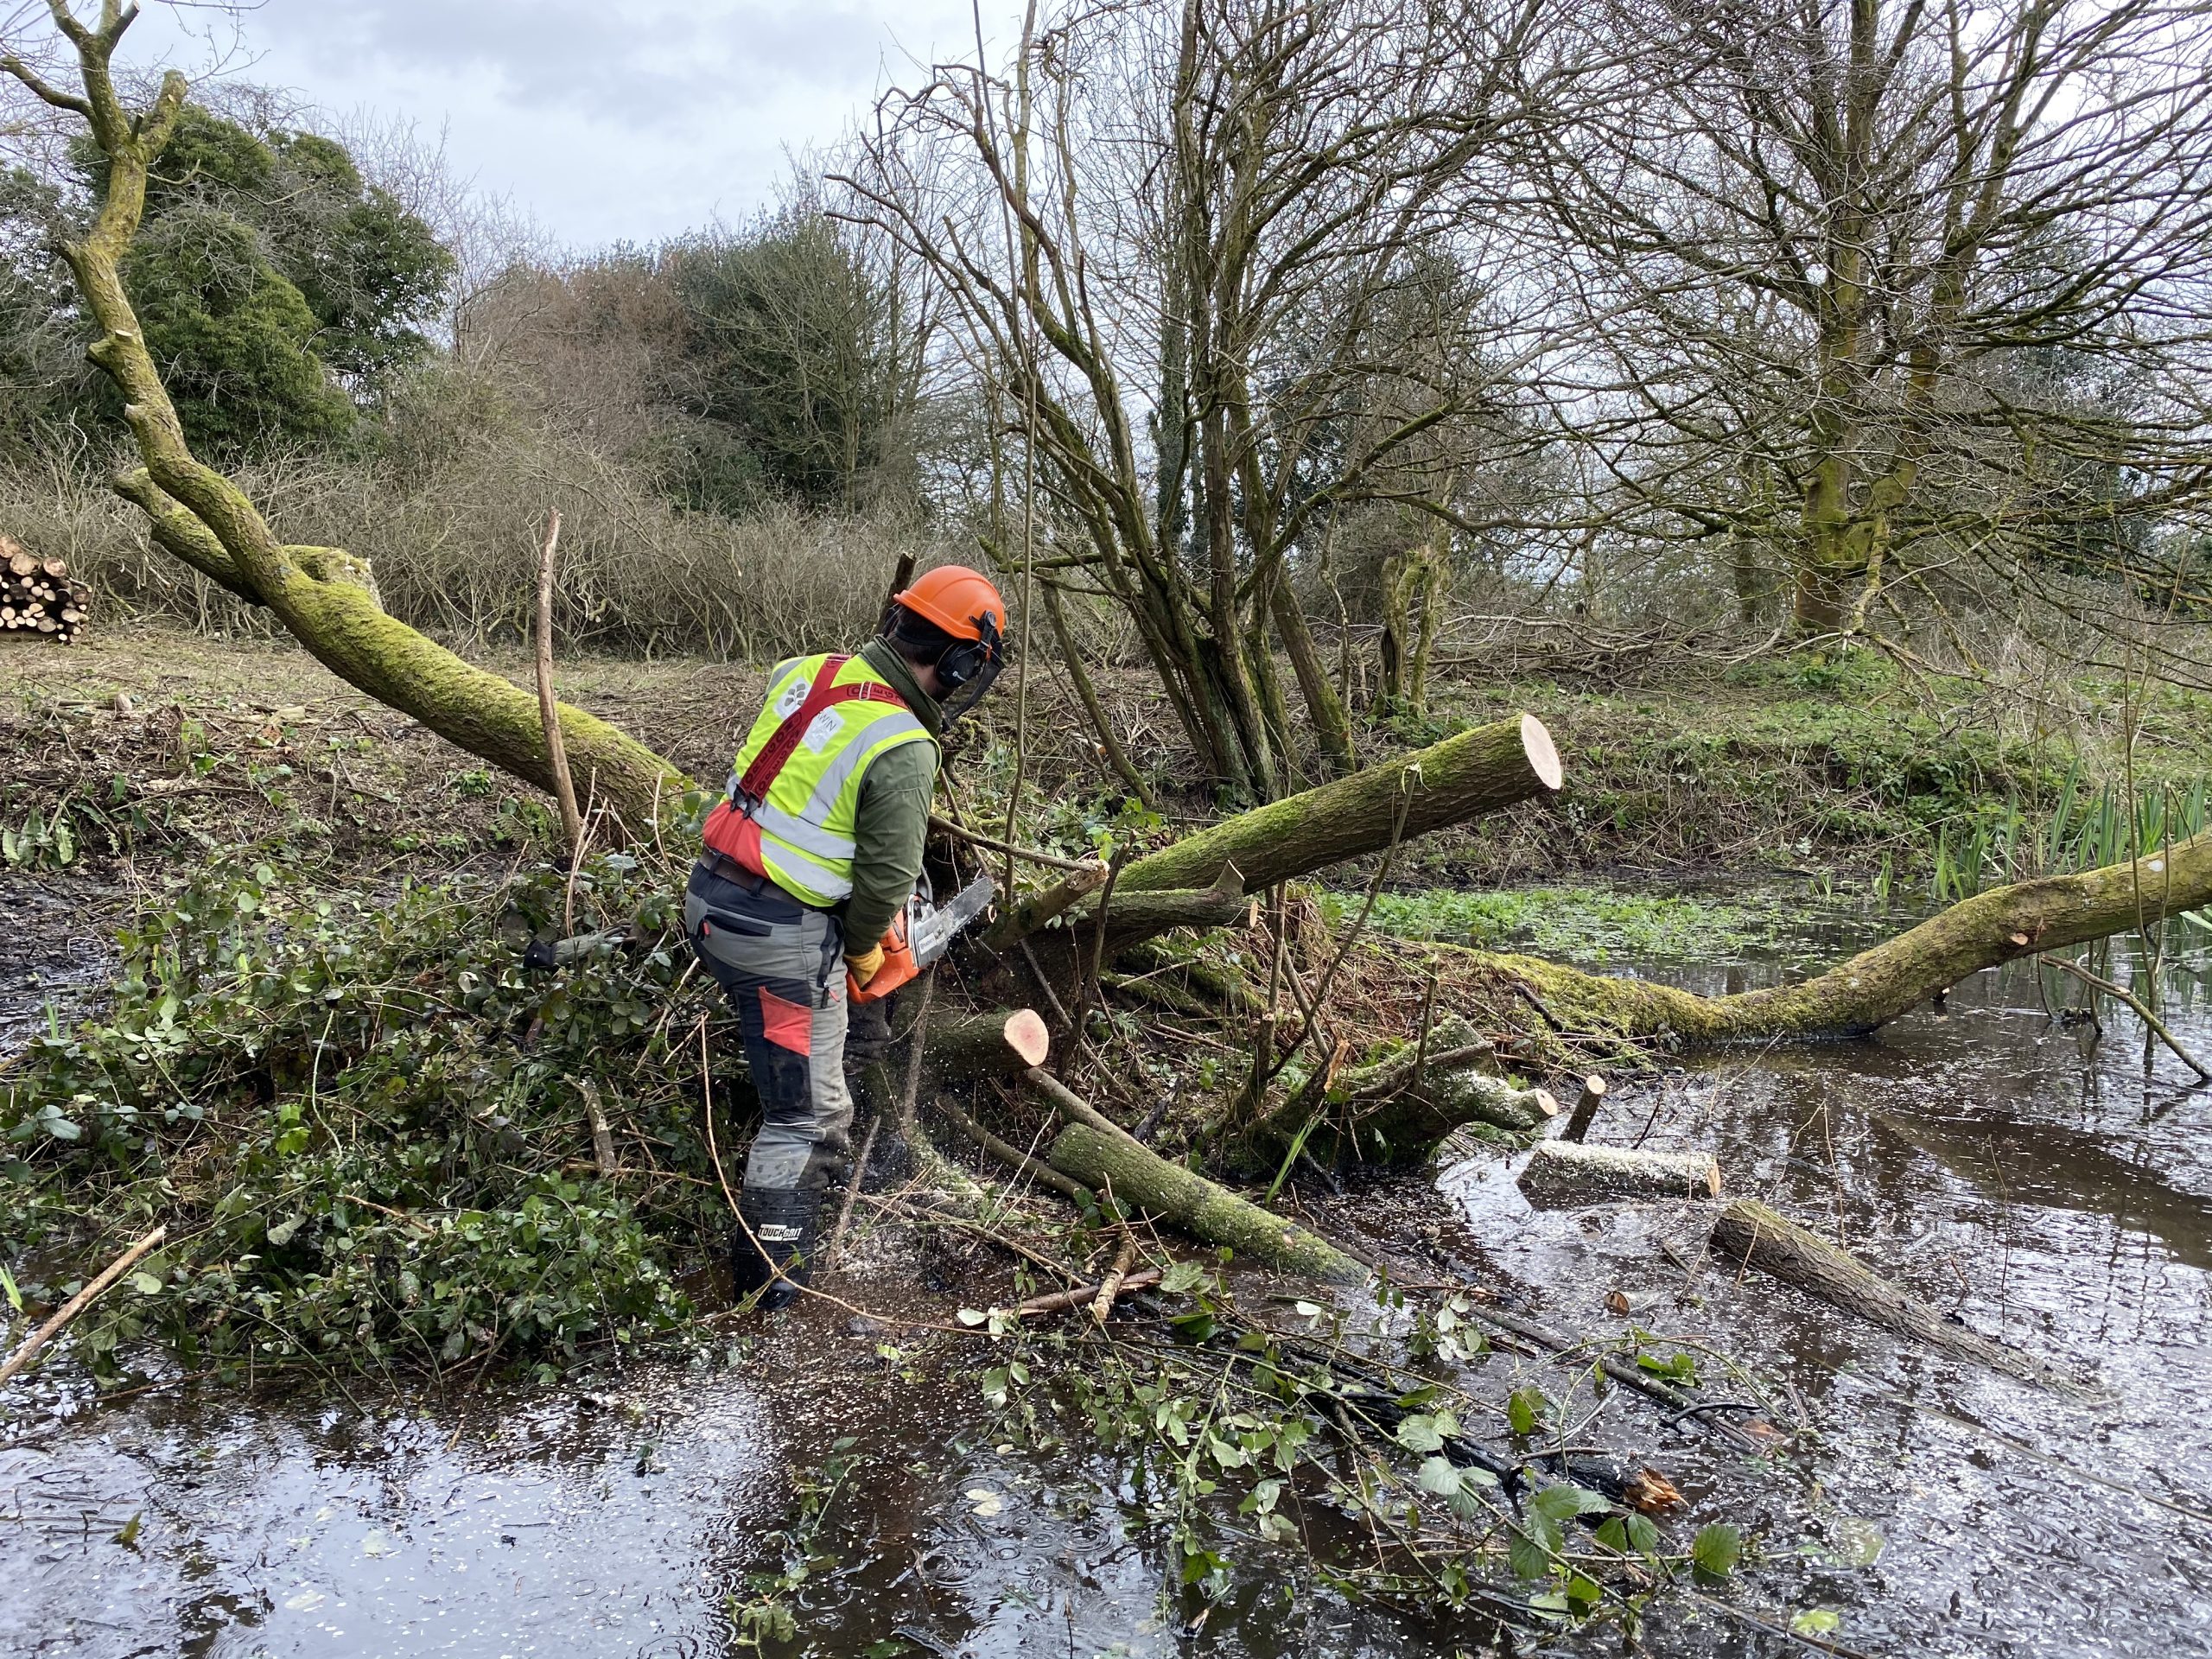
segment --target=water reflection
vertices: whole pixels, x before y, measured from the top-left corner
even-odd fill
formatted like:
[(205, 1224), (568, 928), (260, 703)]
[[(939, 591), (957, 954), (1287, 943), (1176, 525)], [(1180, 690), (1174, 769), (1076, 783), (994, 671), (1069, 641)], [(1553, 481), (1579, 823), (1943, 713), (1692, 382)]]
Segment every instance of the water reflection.
[[(1732, 1193), (1758, 1196), (1827, 1235), (1969, 1325), (2099, 1378), (2109, 1399), (2082, 1408), (1929, 1354), (1770, 1282), (1699, 1260), (1704, 1223), (1674, 1208), (1624, 1209), (1598, 1218), (1530, 1212), (1497, 1171), (1447, 1171), (1471, 1241), (1522, 1280), (1550, 1287), (1554, 1317), (1591, 1329), (1612, 1328), (1601, 1299), (1617, 1287), (1653, 1301), (1646, 1324), (1697, 1334), (1779, 1368), (1822, 1421), (1821, 1454), (1758, 1489), (1773, 1557), (1760, 1589), (1779, 1610), (1811, 1605), (1840, 1610), (1843, 1638), (1877, 1651), (2161, 1655), (2212, 1651), (2212, 1432), (2201, 1396), (2212, 1366), (2212, 1096), (2163, 1051), (2146, 1070), (2133, 1018), (2108, 1012), (2105, 1035), (2051, 1019), (2070, 986), (2018, 965), (1980, 976), (1866, 1041), (1723, 1052), (1665, 1078), (1622, 1089), (1596, 1139), (1715, 1151)], [(1735, 963), (1643, 963), (1644, 974), (1709, 993), (1752, 988), (1827, 964), (1895, 927), (1885, 918), (1830, 913)], [(2158, 970), (2165, 1015), (2186, 1046), (2212, 1052), (2202, 930), (2171, 929)], [(1885, 1540), (1877, 1566), (1839, 1566), (1833, 1536), (1847, 1524)], [(2113, 976), (2147, 983), (2152, 965), (2121, 949)]]

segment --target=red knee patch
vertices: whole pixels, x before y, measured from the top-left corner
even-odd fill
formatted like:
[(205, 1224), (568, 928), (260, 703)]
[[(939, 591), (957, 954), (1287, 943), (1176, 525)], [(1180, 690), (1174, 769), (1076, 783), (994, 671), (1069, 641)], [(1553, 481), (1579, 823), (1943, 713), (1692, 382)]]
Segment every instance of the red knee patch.
[(810, 1055), (812, 1011), (808, 1006), (779, 997), (764, 986), (759, 991), (766, 1040), (802, 1056)]

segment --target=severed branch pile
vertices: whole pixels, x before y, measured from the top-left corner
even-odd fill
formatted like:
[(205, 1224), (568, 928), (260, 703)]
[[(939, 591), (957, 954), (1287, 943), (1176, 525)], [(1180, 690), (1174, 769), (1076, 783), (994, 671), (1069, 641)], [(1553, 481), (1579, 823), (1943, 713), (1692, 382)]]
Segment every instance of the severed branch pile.
[(70, 580), (66, 563), (60, 559), (39, 559), (7, 535), (0, 534), (0, 631), (35, 633), (62, 645), (71, 644), (90, 612), (91, 590), (85, 583)]

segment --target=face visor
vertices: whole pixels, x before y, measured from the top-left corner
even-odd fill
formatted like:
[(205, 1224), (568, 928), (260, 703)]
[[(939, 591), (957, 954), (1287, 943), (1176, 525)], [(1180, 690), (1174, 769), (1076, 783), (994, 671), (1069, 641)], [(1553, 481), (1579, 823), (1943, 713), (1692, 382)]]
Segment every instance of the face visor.
[(1009, 643), (1002, 639), (995, 618), (988, 613), (975, 620), (980, 632), (977, 640), (960, 640), (944, 652), (935, 666), (938, 677), (949, 694), (943, 702), (943, 720), (948, 726), (974, 708), (986, 695), (1003, 669), (1009, 654)]

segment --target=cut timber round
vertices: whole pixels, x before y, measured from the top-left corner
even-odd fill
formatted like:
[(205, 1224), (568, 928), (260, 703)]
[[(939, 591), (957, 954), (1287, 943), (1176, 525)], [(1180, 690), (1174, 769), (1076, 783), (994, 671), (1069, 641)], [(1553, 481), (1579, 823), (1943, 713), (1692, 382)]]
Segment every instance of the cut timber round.
[(1523, 713), (1520, 718), (1520, 734), (1525, 754), (1531, 773), (1550, 791), (1557, 791), (1563, 784), (1563, 766), (1554, 740), (1544, 724), (1532, 714)]
[(927, 1033), (926, 1063), (934, 1073), (947, 1079), (1009, 1076), (1041, 1065), (1050, 1055), (1050, 1033), (1044, 1020), (1032, 1009), (1019, 1008), (931, 1021)]
[(1722, 1178), (1717, 1163), (1709, 1153), (1676, 1154), (1642, 1151), (1560, 1141), (1539, 1142), (1517, 1180), (1518, 1187), (1530, 1204), (1537, 1208), (1567, 1208), (1639, 1198), (1711, 1198), (1719, 1197)]
[(1049, 1056), (1050, 1042), (1048, 1028), (1040, 1016), (1032, 1009), (1017, 1009), (1005, 1019), (1001, 1034), (1007, 1046), (1026, 1068), (1041, 1065)]
[(1559, 1138), (1568, 1142), (1579, 1143), (1584, 1141), (1598, 1111), (1609, 1090), (1607, 1082), (1600, 1074), (1592, 1073), (1586, 1077), (1577, 1102)]

